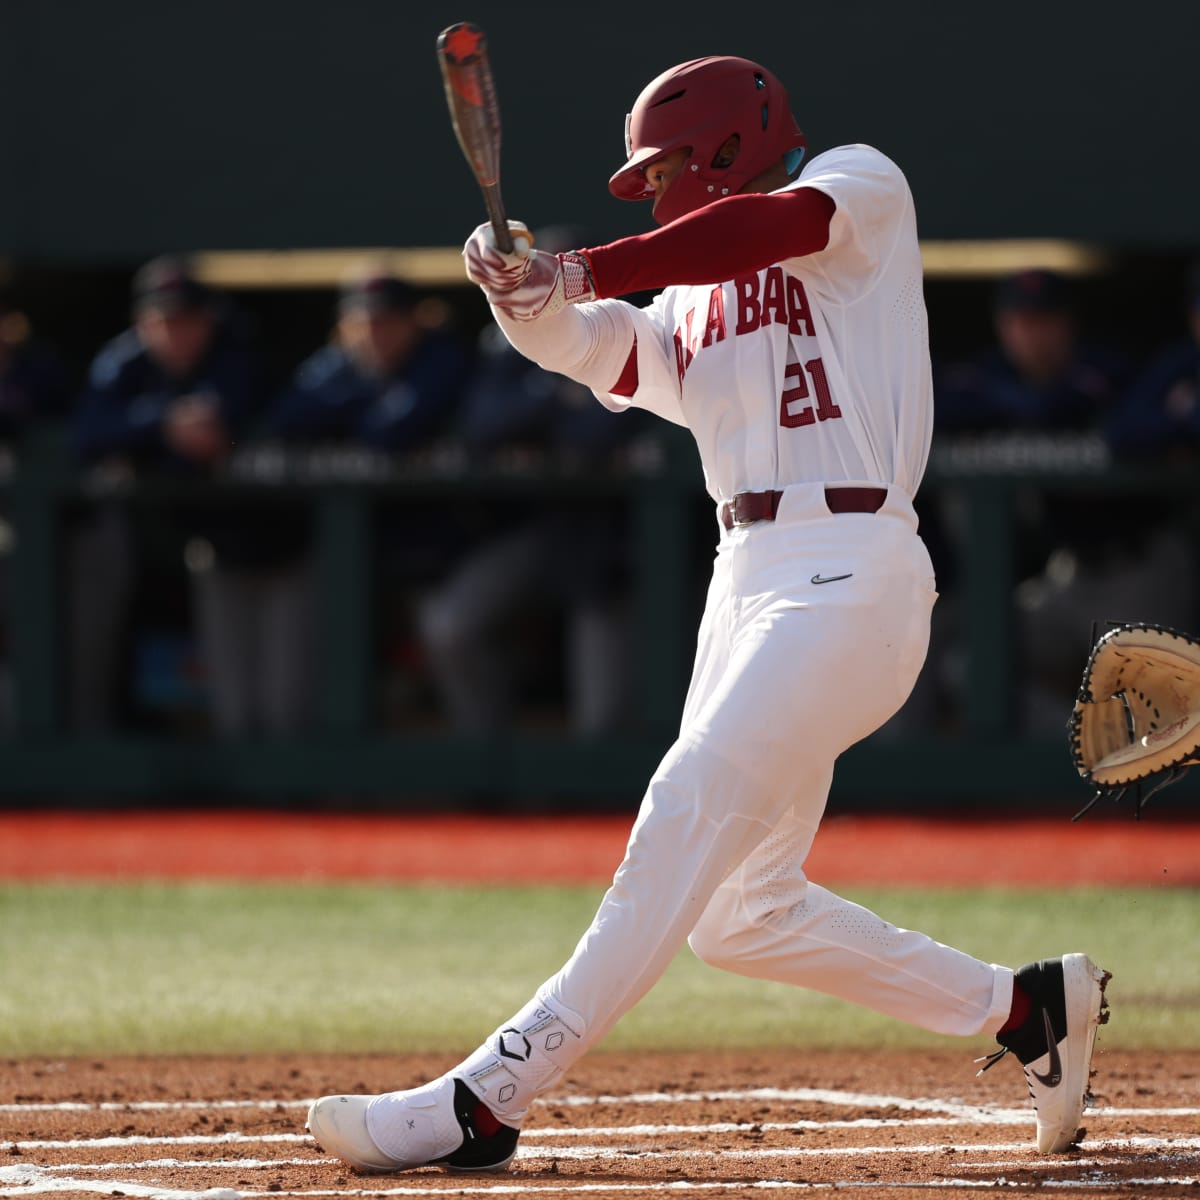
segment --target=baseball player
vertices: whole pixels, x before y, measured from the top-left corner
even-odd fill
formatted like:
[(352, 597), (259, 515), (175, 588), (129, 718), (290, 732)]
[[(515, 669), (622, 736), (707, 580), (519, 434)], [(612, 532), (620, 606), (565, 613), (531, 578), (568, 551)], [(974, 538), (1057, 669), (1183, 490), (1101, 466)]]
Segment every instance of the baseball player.
[[(837, 755), (887, 721), (908, 696), (926, 652), (935, 580), (911, 504), (930, 449), (932, 404), (922, 277), (912, 196), (897, 165), (864, 144), (839, 147), (805, 162), (806, 142), (778, 79), (744, 58), (710, 57), (673, 67), (644, 88), (627, 120), (627, 161), (609, 181), (616, 197), (651, 200), (660, 230), (557, 256), (530, 247), (524, 225), (513, 222), (519, 252), (505, 256), (484, 225), (465, 244), (467, 274), (484, 289), (505, 336), (527, 357), (590, 386), (610, 409), (641, 407), (692, 430), (715, 507), (720, 539), (679, 736), (652, 777), (614, 882), (567, 964), (459, 1065), (425, 1086), (376, 1096), (324, 1096), (309, 1109), (308, 1128), (323, 1148), (364, 1172), (386, 1172), (430, 1165), (485, 1171), (507, 1167), (529, 1107), (655, 983), (686, 939), (701, 959), (730, 971), (822, 991), (946, 1035), (991, 1034), (1021, 1061), (1036, 1109), (1038, 1150), (1060, 1152), (1076, 1140), (1107, 975), (1080, 953), (1032, 963), (1013, 973), (894, 925), (808, 881), (803, 866), (821, 819)], [(636, 309), (615, 297), (663, 288), (648, 308)]]

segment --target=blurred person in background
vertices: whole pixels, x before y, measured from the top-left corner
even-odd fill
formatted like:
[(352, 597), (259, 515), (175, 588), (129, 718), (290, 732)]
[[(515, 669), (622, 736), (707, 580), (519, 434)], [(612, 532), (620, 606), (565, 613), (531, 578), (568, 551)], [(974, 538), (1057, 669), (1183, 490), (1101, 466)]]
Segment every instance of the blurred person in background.
[[(23, 436), (32, 425), (62, 417), (69, 405), (70, 393), (65, 370), (53, 350), (33, 338), (30, 320), (17, 306), (14, 299), (0, 292), (0, 471), (10, 472), (18, 454)], [(14, 538), (10, 522), (8, 497), (6, 492), (0, 499), (0, 730), (11, 727), (13, 703), (8, 663), (13, 634), (10, 628), (9, 574)]]
[[(1047, 497), (1047, 529), (1056, 536), (1042, 569), (1018, 586), (1017, 606), (1027, 677), (1023, 708), (1028, 730), (1056, 736), (1079, 684), (1079, 663), (1090, 647), (1093, 622), (1136, 621), (1188, 629), (1196, 627), (1200, 584), (1195, 548), (1197, 516), (1194, 503), (1181, 504), (1179, 495), (1137, 491), (1094, 495), (1064, 493)], [(1196, 414), (1199, 345), (1195, 340), (1167, 351), (1129, 387), (1127, 374), (1119, 377), (1120, 391), (1097, 412), (1094, 429), (1102, 435), (1114, 465), (1167, 466), (1173, 462), (1192, 461), (1200, 444), (1200, 415)], [(1193, 288), (1188, 304), (1194, 334), (1200, 340), (1200, 288)]]
[[(162, 258), (143, 266), (133, 281), (133, 325), (99, 352), (74, 418), (75, 441), (81, 461), (101, 474), (210, 481), (260, 414), (263, 386), (259, 359), (239, 319), (218, 296), (194, 277), (184, 259)], [(150, 508), (150, 526), (184, 556), (191, 585), (191, 601), (207, 671), (213, 727), (224, 736), (297, 734), (306, 721), (310, 688), (307, 675), (311, 590), (295, 565), (298, 548), (291, 522), (265, 509), (236, 508), (215, 498)], [(142, 555), (127, 508), (116, 501), (96, 505), (72, 540), (70, 605), (75, 725), (84, 733), (110, 732), (116, 725), (135, 579)]]
[(935, 409), (935, 427), (940, 434), (1055, 431), (1094, 431), (1116, 401), (1128, 372), (1128, 362), (1121, 353), (1085, 342), (1080, 337), (1072, 294), (1065, 278), (1053, 271), (1033, 268), (1001, 279), (994, 296), (993, 321), (995, 344), (975, 359), (950, 366), (939, 375)]
[[(1093, 622), (1116, 619), (1173, 624), (1188, 620), (1195, 604), (1196, 572), (1184, 530), (1152, 496), (1083, 493), (1044, 485), (1017, 496), (1018, 512), (1016, 614), (1021, 657), (1020, 720), (1026, 732), (1057, 737), (1079, 682), (1079, 663), (1087, 656)], [(1131, 372), (1131, 361), (1117, 348), (1089, 343), (1081, 337), (1074, 298), (1065, 278), (1046, 270), (1027, 270), (1000, 281), (995, 301), (996, 346), (974, 362), (944, 372), (937, 395), (936, 428), (940, 434), (1072, 434), (1105, 442), (1115, 461), (1125, 457), (1125, 445), (1111, 434)], [(956, 606), (952, 600), (942, 607), (941, 626), (935, 637), (944, 664), (950, 659)]]
[[(943, 366), (935, 375), (934, 446), (955, 437), (1093, 435), (1115, 402), (1127, 367), (1120, 356), (1082, 341), (1069, 283), (1057, 272), (1030, 268), (1002, 278), (994, 289), (991, 312), (993, 344), (975, 357)], [(907, 704), (884, 730), (882, 737), (904, 736), (919, 727), (953, 722), (960, 711), (965, 666), (960, 648), (962, 615), (958, 589), (958, 550), (966, 536), (965, 513), (954, 491), (941, 490), (927, 498), (920, 510), (922, 532), (927, 539), (939, 583), (940, 599), (933, 613), (928, 662)], [(1041, 511), (1042, 498), (1032, 493), (1022, 496), (1015, 570), (1019, 579), (1039, 573), (1062, 537), (1071, 535), (1076, 509)]]
[(411, 285), (383, 268), (368, 268), (352, 276), (342, 288), (333, 340), (302, 363), (275, 410), (271, 429), (285, 441), (309, 443), (352, 443), (381, 450), (408, 451), (424, 445), (451, 422), (467, 370), (467, 358), (456, 335), (424, 319), (419, 295)]
[[(291, 446), (351, 446), (406, 456), (406, 463), (423, 455), (451, 433), (469, 367), (469, 356), (441, 305), (386, 268), (368, 262), (351, 274), (341, 288), (331, 340), (302, 363), (275, 407), (270, 424), (272, 434)], [(414, 521), (411, 501), (406, 500), (377, 506), (380, 579), (375, 581), (375, 591), (384, 593), (380, 637), (385, 670), (386, 707), (404, 706), (417, 688), (419, 648), (412, 608), (420, 591), (445, 572), (461, 540), (457, 510), (431, 505)]]
[[(621, 514), (611, 499), (598, 506), (564, 498), (547, 514), (544, 502), (508, 516), (501, 528), (466, 552), (446, 579), (422, 600), (419, 627), (439, 698), (457, 732), (492, 735), (509, 727), (515, 714), (523, 665), (509, 632), (513, 620), (533, 610), (543, 618), (556, 609), (564, 614), (564, 643), (559, 657), (565, 669), (568, 717), (572, 733), (584, 737), (615, 730), (628, 703), (629, 635), (626, 607), (629, 554)], [(594, 402), (589, 389), (537, 366), (511, 347), (494, 323), (480, 336), (478, 365), (466, 395), (459, 433), (470, 455), (481, 462), (505, 456), (601, 471), (643, 426), (622, 420)], [(553, 253), (586, 241), (577, 230), (538, 230), (535, 244)]]
[(1106, 426), (1106, 435), (1114, 455), (1132, 461), (1195, 463), (1200, 452), (1200, 264), (1200, 259), (1192, 265), (1187, 277), (1185, 312), (1188, 329), (1187, 335), (1158, 353), (1137, 378)]

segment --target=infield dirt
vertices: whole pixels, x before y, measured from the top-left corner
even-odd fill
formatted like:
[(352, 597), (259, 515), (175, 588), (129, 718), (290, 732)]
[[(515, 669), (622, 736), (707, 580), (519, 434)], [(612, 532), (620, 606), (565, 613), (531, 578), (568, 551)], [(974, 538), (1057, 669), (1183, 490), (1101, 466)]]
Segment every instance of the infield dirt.
[(511, 1174), (467, 1177), (427, 1170), (394, 1176), (361, 1177), (325, 1155), (304, 1133), (305, 1101), (326, 1092), (382, 1090), (416, 1084), (453, 1065), (443, 1059), (373, 1057), (14, 1060), (4, 1063), (4, 1105), (0, 1110), (0, 1195), (156, 1195), (168, 1200), (210, 1191), (209, 1200), (244, 1195), (489, 1194), (542, 1196), (580, 1191), (591, 1197), (645, 1200), (666, 1189), (748, 1195), (753, 1191), (855, 1190), (885, 1200), (951, 1187), (1102, 1197), (1197, 1195), (1200, 1054), (1100, 1054), (1094, 1084), (1097, 1107), (1087, 1115), (1088, 1135), (1078, 1151), (1050, 1158), (1036, 1154), (1022, 1077), (1015, 1064), (1004, 1063), (980, 1079), (963, 1053), (852, 1055), (837, 1053), (593, 1055), (532, 1112)]

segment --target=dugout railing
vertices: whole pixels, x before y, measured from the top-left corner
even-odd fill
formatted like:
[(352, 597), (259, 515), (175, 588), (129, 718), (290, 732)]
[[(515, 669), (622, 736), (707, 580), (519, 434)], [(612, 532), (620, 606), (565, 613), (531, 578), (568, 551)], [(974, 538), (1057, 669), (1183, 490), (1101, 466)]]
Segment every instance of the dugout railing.
[[(12, 533), (8, 601), (13, 721), (0, 749), (0, 802), (83, 800), (390, 801), (398, 805), (479, 802), (634, 803), (675, 729), (694, 642), (697, 580), (687, 558), (700, 510), (710, 513), (690, 450), (671, 434), (648, 442), (618, 468), (595, 474), (547, 462), (477, 468), (449, 455), (406, 460), (346, 449), (292, 453), (261, 446), (238, 456), (220, 481), (204, 484), (80, 476), (67, 461), (60, 434), (36, 433), (9, 464), (3, 486)], [(418, 522), (424, 505), (478, 502), (482, 497), (561, 504), (585, 499), (623, 505), (632, 532), (635, 693), (628, 729), (611, 736), (579, 740), (561, 732), (522, 730), (500, 738), (469, 738), (435, 730), (383, 731), (371, 712), (376, 650), (370, 635), (372, 515), (377, 505), (402, 499)], [(63, 517), (69, 506), (99, 499), (148, 506), (188, 500), (244, 505), (297, 497), (313, 507), (321, 618), (315, 728), (301, 740), (280, 742), (142, 736), (80, 737), (70, 732), (65, 721)], [(999, 437), (936, 444), (922, 498), (951, 501), (959, 520), (957, 584), (963, 614), (961, 711), (952, 734), (921, 728), (858, 745), (844, 756), (835, 783), (835, 800), (857, 806), (952, 805), (1056, 797), (1068, 805), (1087, 794), (1073, 773), (1063, 737), (1024, 738), (1017, 729), (1015, 699), (1020, 681), (1013, 615), (1017, 531), (1016, 498), (1033, 488), (1082, 495), (1173, 496), (1182, 512), (1200, 498), (1200, 485), (1191, 469), (1114, 468), (1100, 443), (1087, 438)], [(820, 679), (797, 678), (797, 689), (821, 689)]]

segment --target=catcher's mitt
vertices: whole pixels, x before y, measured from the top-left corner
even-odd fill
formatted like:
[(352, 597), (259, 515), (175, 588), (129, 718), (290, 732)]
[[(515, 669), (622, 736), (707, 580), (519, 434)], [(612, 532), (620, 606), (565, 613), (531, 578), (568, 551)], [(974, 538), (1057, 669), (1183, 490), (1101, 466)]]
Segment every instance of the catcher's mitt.
[(1136, 795), (1135, 814), (1139, 818), (1144, 801), (1157, 791), (1180, 778), (1196, 760), (1200, 742), (1200, 640), (1165, 627), (1143, 624), (1120, 624), (1105, 633), (1093, 646), (1069, 724), (1071, 750), (1078, 773), (1096, 788), (1094, 797), (1073, 819), (1083, 816), (1100, 798), (1120, 799), (1132, 786)]

